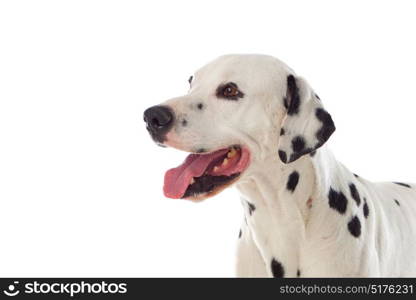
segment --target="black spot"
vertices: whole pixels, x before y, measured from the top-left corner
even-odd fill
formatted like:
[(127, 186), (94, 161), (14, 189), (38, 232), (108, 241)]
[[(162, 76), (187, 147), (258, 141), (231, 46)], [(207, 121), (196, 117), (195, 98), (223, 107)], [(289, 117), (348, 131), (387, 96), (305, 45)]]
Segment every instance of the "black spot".
[(193, 76), (190, 76), (188, 80), (188, 83), (191, 84), (193, 79)]
[(242, 230), (240, 229), (239, 233), (238, 238), (241, 238), (242, 234)]
[(357, 189), (355, 185), (356, 184), (350, 183), (349, 187), (350, 189), (350, 193), (353, 199), (354, 199), (358, 206), (360, 205), (361, 199)]
[(317, 151), (315, 150), (311, 152), (310, 151), (310, 156), (313, 157), (314, 157)]
[(398, 185), (405, 186), (403, 187), (411, 188), (411, 186), (405, 183), (397, 182), (392, 182)]
[(400, 202), (398, 200), (394, 199), (395, 203), (399, 206), (400, 206)]
[(186, 121), (188, 120), (184, 119), (182, 121), (182, 126), (185, 127), (186, 127), (188, 122)]
[(196, 153), (202, 153), (206, 152), (206, 149), (204, 148), (200, 148), (196, 150)]
[(296, 171), (294, 171), (289, 175), (287, 183), (286, 188), (293, 193), (298, 183), (299, 179), (299, 173)]
[(315, 93), (315, 97), (320, 100), (321, 100), (319, 96)]
[(321, 108), (317, 108), (315, 114), (318, 119), (322, 122), (322, 127), (316, 132), (316, 136), (318, 140), (318, 142), (315, 148), (318, 148), (324, 144), (329, 138), (335, 130), (336, 129), (333, 121), (329, 113), (323, 109)]
[(198, 109), (201, 110), (203, 109), (204, 105), (202, 103), (198, 103), (197, 106)]
[(361, 233), (361, 224), (359, 218), (356, 216), (355, 216), (349, 221), (348, 225), (348, 229), (351, 234), (355, 237), (359, 237)]
[(284, 276), (284, 268), (280, 262), (278, 262), (274, 257), (271, 262), (271, 269), (273, 276), (273, 277), (278, 278), (283, 278)]
[(250, 216), (251, 216), (253, 212), (254, 212), (256, 208), (255, 205), (247, 201), (246, 200), (248, 207)]
[(282, 162), (286, 163), (287, 161), (287, 156), (285, 151), (279, 150), (278, 153), (280, 158)]
[(287, 78), (287, 89), (286, 96), (284, 100), (284, 105), (287, 110), (287, 114), (289, 115), (293, 115), (298, 113), (299, 112), (300, 100), (299, 89), (297, 86), (295, 77), (293, 75), (289, 75)]
[(369, 214), (369, 210), (368, 205), (365, 198), (364, 198), (363, 213), (365, 218), (367, 218)]
[(360, 178), (358, 177), (360, 176), (354, 173), (353, 174), (356, 178)]
[(297, 271), (297, 277), (300, 277), (301, 273), (299, 269)]
[(285, 133), (285, 129), (283, 128), (281, 128), (280, 132), (280, 136), (283, 136)]
[(294, 152), (302, 152), (305, 148), (305, 141), (303, 137), (301, 136), (297, 136), (293, 138), (291, 144), (292, 142), (292, 148)]
[(343, 214), (346, 212), (347, 204), (347, 199), (343, 193), (342, 192), (338, 192), (331, 188), (330, 189), (328, 195), (329, 202), (329, 206), (334, 209), (338, 211), (339, 213)]
[(296, 160), (302, 156), (313, 151), (313, 149), (309, 148), (305, 148), (304, 150), (299, 152), (295, 152), (291, 154), (289, 162), (292, 162)]

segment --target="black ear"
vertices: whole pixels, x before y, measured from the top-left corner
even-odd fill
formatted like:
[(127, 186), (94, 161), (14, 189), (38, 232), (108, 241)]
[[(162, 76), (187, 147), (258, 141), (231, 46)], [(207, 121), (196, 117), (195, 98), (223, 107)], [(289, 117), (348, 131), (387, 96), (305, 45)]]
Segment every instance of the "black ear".
[(313, 152), (324, 144), (329, 138), (335, 130), (335, 126), (329, 113), (324, 108), (320, 100), (313, 92), (308, 83), (302, 78), (289, 75), (287, 78), (287, 88), (286, 95), (283, 101), (286, 109), (286, 116), (281, 126), (281, 132), (285, 132), (280, 137), (278, 151), (280, 159), (285, 163), (289, 163), (294, 161), (306, 154)]

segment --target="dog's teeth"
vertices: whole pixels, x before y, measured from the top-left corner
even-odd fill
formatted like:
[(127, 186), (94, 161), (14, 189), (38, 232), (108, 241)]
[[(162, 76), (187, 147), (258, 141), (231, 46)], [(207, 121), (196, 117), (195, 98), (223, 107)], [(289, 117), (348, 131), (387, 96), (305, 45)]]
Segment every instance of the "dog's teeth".
[(230, 158), (234, 157), (236, 154), (237, 153), (235, 149), (233, 148), (227, 153), (227, 157)]
[(192, 178), (190, 181), (190, 185), (191, 184), (195, 183), (195, 181), (193, 177)]
[(222, 163), (223, 166), (226, 166), (228, 164), (228, 160), (229, 159), (225, 158)]
[(215, 166), (213, 170), (215, 172), (217, 172), (219, 169), (219, 167)]

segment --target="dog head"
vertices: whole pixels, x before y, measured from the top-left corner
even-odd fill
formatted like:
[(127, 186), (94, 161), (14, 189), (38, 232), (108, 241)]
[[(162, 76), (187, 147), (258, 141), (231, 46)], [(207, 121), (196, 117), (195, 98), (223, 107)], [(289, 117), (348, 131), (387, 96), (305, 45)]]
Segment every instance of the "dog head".
[(214, 195), (247, 174), (260, 161), (277, 154), (283, 163), (290, 163), (309, 153), (312, 153), (326, 142), (335, 129), (332, 119), (306, 81), (295, 75), (293, 71), (280, 61), (270, 56), (258, 55), (226, 55), (213, 61), (197, 71), (189, 80), (190, 88), (186, 95), (174, 98), (145, 110), (144, 117), (148, 131), (157, 144), (172, 147), (191, 153), (182, 165), (168, 171), (165, 175), (164, 193), (167, 197), (200, 200)]

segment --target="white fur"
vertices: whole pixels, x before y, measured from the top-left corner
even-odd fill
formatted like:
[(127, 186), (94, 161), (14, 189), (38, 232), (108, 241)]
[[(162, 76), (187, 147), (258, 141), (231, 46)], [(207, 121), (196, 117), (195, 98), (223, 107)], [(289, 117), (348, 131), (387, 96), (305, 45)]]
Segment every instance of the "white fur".
[[(204, 148), (210, 151), (238, 144), (248, 147), (251, 153), (251, 164), (235, 185), (241, 193), (245, 212), (241, 237), (238, 242), (237, 261), (237, 275), (250, 277), (257, 276), (272, 276), (271, 261), (275, 258), (284, 267), (284, 277), (296, 277), (299, 269), (302, 277), (317, 277), (416, 276), (416, 189), (390, 183), (373, 183), (360, 177), (356, 178), (348, 169), (338, 162), (324, 144), (313, 157), (307, 154), (292, 162), (285, 164), (279, 159), (278, 150), (285, 150), (291, 156), (291, 139), (298, 134), (305, 136), (308, 147), (317, 144), (313, 134), (321, 125), (314, 115), (314, 109), (323, 106), (305, 80), (296, 76), (302, 100), (299, 113), (293, 117), (287, 115), (283, 100), (287, 92), (287, 76), (295, 73), (280, 61), (272, 57), (260, 55), (227, 55), (217, 59), (196, 72), (188, 94), (165, 102), (174, 110), (177, 119), (175, 125), (168, 135), (165, 144), (189, 152)], [(237, 101), (218, 99), (215, 94), (217, 85), (231, 81), (236, 83), (245, 96)], [(347, 198), (347, 211), (343, 215), (329, 206), (328, 195), (330, 187), (342, 191)], [(358, 216), (361, 226), (361, 235), (357, 238), (349, 232), (347, 225), (353, 216)], [(295, 169), (301, 176), (293, 193), (286, 188), (288, 177)], [(361, 202), (359, 207), (352, 198), (348, 186), (353, 182), (360, 194)], [(369, 209), (368, 219), (363, 216), (364, 197)], [(255, 211), (250, 216), (246, 200), (255, 205)], [(188, 127), (181, 126), (181, 119), (187, 119)], [(280, 138), (279, 134), (283, 126), (287, 133)], [(196, 108), (198, 103), (203, 103), (203, 111)], [(394, 199), (400, 200), (400, 206), (395, 203)]]

